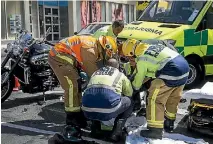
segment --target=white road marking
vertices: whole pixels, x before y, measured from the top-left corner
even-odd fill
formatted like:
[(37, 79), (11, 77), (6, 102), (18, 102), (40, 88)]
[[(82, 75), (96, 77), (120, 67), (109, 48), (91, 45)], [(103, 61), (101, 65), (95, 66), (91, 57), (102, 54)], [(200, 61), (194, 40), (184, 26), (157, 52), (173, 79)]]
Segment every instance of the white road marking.
[(24, 126), (14, 124), (5, 122), (1, 122), (1, 125), (4, 126), (12, 128), (19, 129), (23, 130), (28, 131), (39, 133), (51, 135), (55, 135), (53, 134), (58, 133), (56, 132), (43, 130), (35, 128)]

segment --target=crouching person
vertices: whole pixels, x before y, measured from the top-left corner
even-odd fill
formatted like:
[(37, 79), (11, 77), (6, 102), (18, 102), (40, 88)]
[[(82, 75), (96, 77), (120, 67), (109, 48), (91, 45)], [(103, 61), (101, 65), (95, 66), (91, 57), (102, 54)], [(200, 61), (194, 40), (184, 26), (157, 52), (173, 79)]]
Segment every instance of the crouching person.
[(115, 119), (112, 135), (111, 133), (111, 140), (116, 142), (119, 141), (122, 135), (122, 130), (128, 117), (131, 115), (133, 108), (133, 104), (131, 98), (133, 91), (131, 84), (131, 83), (125, 75), (118, 70), (119, 64), (116, 59), (109, 59), (107, 62), (105, 67), (103, 67), (95, 72), (94, 72), (84, 93), (82, 99), (82, 112), (83, 110), (85, 116), (89, 119), (99, 121), (108, 121), (112, 119), (112, 118), (116, 118)]

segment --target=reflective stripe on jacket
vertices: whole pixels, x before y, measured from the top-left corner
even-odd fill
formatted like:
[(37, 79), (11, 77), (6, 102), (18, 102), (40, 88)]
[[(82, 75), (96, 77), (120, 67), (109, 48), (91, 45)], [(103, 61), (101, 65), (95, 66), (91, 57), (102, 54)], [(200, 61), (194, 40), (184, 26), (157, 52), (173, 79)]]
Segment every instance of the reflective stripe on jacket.
[(148, 49), (144, 52), (144, 54), (138, 57), (137, 60), (137, 72), (135, 71), (136, 74), (133, 83), (132, 81), (133, 86), (136, 90), (140, 89), (140, 88), (145, 77), (145, 76), (153, 78), (157, 77), (163, 79), (168, 86), (173, 87), (185, 84), (189, 73), (189, 67), (187, 61), (180, 55), (176, 52), (167, 47), (166, 47), (162, 45), (150, 45)]
[(82, 48), (87, 48), (85, 49), (93, 48), (97, 48), (96, 39), (91, 36), (71, 36), (73, 37), (69, 37), (62, 40), (53, 47), (50, 51), (50, 55), (54, 56), (57, 53), (63, 53), (68, 54), (74, 56), (79, 63), (82, 64), (81, 49)]
[(107, 66), (100, 69), (93, 74), (85, 91), (82, 98), (82, 110), (86, 112), (107, 113), (112, 113), (116, 111), (119, 108), (121, 95), (122, 94), (126, 96), (132, 96), (133, 90), (131, 84), (131, 83), (126, 76), (117, 69), (112, 67)]

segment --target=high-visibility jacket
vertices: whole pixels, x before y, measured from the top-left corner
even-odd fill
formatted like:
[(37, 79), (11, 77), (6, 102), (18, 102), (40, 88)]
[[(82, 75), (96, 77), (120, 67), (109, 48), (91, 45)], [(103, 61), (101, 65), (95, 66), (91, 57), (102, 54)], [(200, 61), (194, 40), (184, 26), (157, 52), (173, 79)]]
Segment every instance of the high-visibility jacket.
[(115, 114), (116, 110), (120, 108), (121, 104), (121, 95), (130, 96), (132, 96), (133, 90), (131, 84), (131, 83), (127, 77), (117, 69), (112, 67), (106, 66), (107, 67), (103, 67), (97, 71), (92, 75), (88, 85), (85, 91), (84, 92), (82, 99), (82, 110), (84, 111), (85, 115), (91, 118), (95, 118), (99, 120), (108, 120), (112, 118)]
[[(83, 69), (85, 69), (85, 65), (84, 67), (81, 54), (82, 47), (84, 49), (89, 49), (93, 48), (94, 49), (94, 53), (93, 54), (96, 60), (98, 61), (102, 52), (102, 50), (101, 49), (97, 47), (97, 41), (94, 37), (90, 36), (71, 36), (73, 37), (69, 37), (62, 40), (58, 43), (50, 50), (50, 54), (51, 56), (55, 56), (57, 53), (66, 54), (72, 55), (81, 65)], [(92, 74), (94, 72), (93, 70)]]
[(111, 24), (110, 26), (106, 26), (99, 29), (93, 34), (93, 37), (98, 38), (102, 35), (106, 36), (110, 36), (116, 38), (116, 36), (113, 32), (113, 29)]
[(155, 78), (159, 78), (163, 80), (164, 80), (165, 84), (170, 87), (174, 87), (182, 85), (184, 85), (187, 81), (189, 73), (189, 66), (186, 60), (179, 54), (173, 50), (163, 45), (159, 44), (157, 45), (148, 45), (148, 47), (145, 51), (144, 54), (136, 58), (137, 64), (136, 68), (134, 72), (136, 74), (132, 83), (134, 89), (139, 90), (142, 84), (145, 77)]
[(102, 68), (93, 73), (87, 87), (91, 87), (95, 85), (99, 85), (113, 88), (115, 91), (117, 93), (121, 95), (122, 94), (126, 96), (132, 96), (132, 90), (131, 83), (127, 77), (117, 69), (112, 67), (106, 66), (107, 67), (102, 67)]

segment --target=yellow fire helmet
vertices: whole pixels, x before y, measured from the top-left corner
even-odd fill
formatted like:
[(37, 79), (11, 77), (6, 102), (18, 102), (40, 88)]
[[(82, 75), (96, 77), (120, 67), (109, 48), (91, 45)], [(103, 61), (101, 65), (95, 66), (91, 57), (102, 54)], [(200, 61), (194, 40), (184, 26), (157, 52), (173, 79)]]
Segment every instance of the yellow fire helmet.
[(117, 46), (115, 38), (108, 36), (100, 36), (98, 40), (99, 40), (99, 42), (103, 48), (104, 49), (105, 49), (107, 54), (111, 56), (112, 54), (116, 54), (117, 52)]
[(135, 39), (129, 39), (127, 40), (123, 43), (122, 49), (123, 55), (128, 56), (139, 56), (143, 54), (144, 52), (148, 47), (149, 46)]

